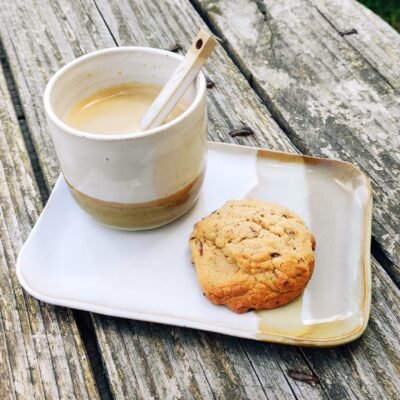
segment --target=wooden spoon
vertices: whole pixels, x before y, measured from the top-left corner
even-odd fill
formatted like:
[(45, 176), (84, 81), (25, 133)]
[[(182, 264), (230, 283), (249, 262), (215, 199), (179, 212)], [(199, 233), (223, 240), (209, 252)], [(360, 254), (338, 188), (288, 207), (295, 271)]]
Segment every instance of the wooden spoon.
[(185, 93), (188, 88), (197, 75), (200, 70), (211, 54), (217, 42), (203, 27), (197, 35), (192, 44), (185, 57), (161, 91), (141, 120), (140, 124), (142, 131), (160, 126)]

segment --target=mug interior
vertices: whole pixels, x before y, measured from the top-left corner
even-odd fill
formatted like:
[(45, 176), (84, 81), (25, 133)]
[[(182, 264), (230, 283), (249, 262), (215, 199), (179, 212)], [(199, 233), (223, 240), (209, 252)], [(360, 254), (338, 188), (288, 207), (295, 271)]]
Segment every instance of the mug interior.
[[(56, 118), (66, 125), (67, 114), (76, 103), (99, 90), (115, 85), (134, 82), (164, 86), (183, 58), (182, 56), (163, 50), (135, 47), (108, 49), (90, 54), (79, 58), (60, 70), (49, 83), (45, 97)], [(184, 117), (191, 112), (191, 106), (199, 92), (200, 78), (205, 78), (199, 75), (198, 79), (190, 85), (183, 98), (188, 107), (179, 117), (168, 123), (168, 125), (179, 119)], [(100, 136), (92, 132), (91, 135)], [(100, 135), (104, 137), (105, 133)], [(70, 127), (71, 130), (77, 131)]]

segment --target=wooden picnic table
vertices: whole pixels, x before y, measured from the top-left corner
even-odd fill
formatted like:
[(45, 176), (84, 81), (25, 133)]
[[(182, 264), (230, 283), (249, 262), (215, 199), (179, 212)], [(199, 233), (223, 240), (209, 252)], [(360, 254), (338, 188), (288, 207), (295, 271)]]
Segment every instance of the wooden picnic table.
[[(156, 398), (287, 399), (352, 398), (391, 399), (400, 398), (400, 180), (400, 36), (381, 19), (353, 0), (2, 0), (0, 8), (0, 298), (0, 399), (63, 398), (94, 399)], [(64, 64), (83, 54), (106, 47), (136, 45), (184, 51), (199, 28), (205, 24), (221, 41), (206, 68), (209, 85), (209, 138), (213, 140), (342, 159), (355, 163), (371, 177), (374, 193), (372, 252), (372, 275), (373, 287), (371, 316), (367, 330), (358, 341), (336, 348), (302, 348), (258, 342), (188, 329), (120, 319), (52, 306), (35, 300), (22, 289), (16, 278), (15, 263), (19, 250), (39, 215), (60, 172), (53, 145), (46, 127), (42, 102), (43, 90), (50, 76)], [(319, 378), (313, 385), (290, 377), (288, 370), (304, 372)], [(254, 135), (231, 137), (229, 132), (248, 126)]]

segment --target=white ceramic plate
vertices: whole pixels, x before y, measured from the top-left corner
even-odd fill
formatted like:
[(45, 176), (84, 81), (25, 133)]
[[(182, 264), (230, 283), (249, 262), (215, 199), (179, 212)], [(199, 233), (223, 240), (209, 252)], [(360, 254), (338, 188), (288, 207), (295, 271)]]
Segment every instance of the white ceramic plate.
[[(134, 232), (115, 231), (98, 225), (75, 204), (61, 175), (43, 212), (20, 253), (17, 265), (18, 277), (22, 285), (31, 295), (45, 302), (114, 316), (190, 327), (253, 339), (292, 344), (322, 346), (341, 344), (353, 340), (361, 335), (367, 325), (370, 302), (370, 262), (369, 255), (372, 196), (369, 181), (356, 167), (344, 162), (262, 150), (243, 146), (209, 143), (208, 167), (203, 189), (197, 204), (182, 218), (162, 228), (150, 231)], [(302, 217), (315, 236), (317, 242), (315, 272), (301, 299), (275, 310), (236, 314), (224, 307), (211, 304), (203, 295), (196, 279), (188, 248), (188, 239), (195, 222), (222, 205), (226, 200), (245, 198), (259, 198), (280, 203), (292, 209)]]

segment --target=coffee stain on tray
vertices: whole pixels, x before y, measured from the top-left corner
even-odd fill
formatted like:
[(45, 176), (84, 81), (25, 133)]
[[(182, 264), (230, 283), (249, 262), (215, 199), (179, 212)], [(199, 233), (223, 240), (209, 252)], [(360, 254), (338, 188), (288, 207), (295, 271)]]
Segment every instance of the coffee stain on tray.
[[(318, 342), (322, 345), (331, 345), (343, 343), (347, 337), (355, 337), (364, 330), (368, 319), (369, 306), (364, 299), (370, 291), (368, 283), (368, 271), (363, 262), (361, 279), (362, 303), (357, 305), (350, 315), (339, 310), (337, 315), (330, 314), (331, 320), (318, 322), (320, 316), (316, 316), (317, 320), (304, 323), (302, 315), (303, 303), (303, 295), (286, 305), (273, 310), (261, 310), (254, 312), (258, 319), (258, 333), (256, 337), (260, 340), (271, 340), (271, 336), (280, 337), (280, 341), (309, 345)], [(262, 174), (262, 166), (258, 164), (262, 159), (297, 165), (303, 165), (305, 171), (316, 166), (323, 171), (335, 170), (337, 174), (330, 179), (336, 178), (337, 182), (342, 183), (344, 192), (348, 189), (345, 184), (350, 185), (352, 191), (359, 186), (367, 188), (368, 196), (367, 203), (371, 204), (371, 193), (368, 178), (355, 166), (347, 162), (313, 157), (295, 154), (258, 149), (257, 154), (257, 162), (258, 184), (247, 194), (247, 198), (259, 198), (270, 199), (275, 182)], [(303, 190), (305, 210), (304, 216), (308, 214), (308, 220), (311, 226), (313, 221), (321, 215), (318, 211), (320, 201), (324, 200), (328, 210), (330, 202), (328, 194), (322, 191), (316, 197), (315, 192), (312, 197), (309, 192), (314, 186), (308, 181), (311, 176), (305, 172)], [(364, 234), (362, 240), (362, 247), (361, 252), (362, 256), (368, 255), (368, 242)], [(366, 215), (362, 222), (364, 231), (369, 226), (370, 216)], [(325, 214), (327, 225), (334, 226), (334, 221), (330, 221), (329, 214)], [(319, 240), (321, 245), (322, 238), (317, 235), (317, 248)], [(355, 287), (350, 285), (349, 290), (353, 291)], [(322, 264), (317, 264), (315, 268), (321, 268)], [(306, 317), (310, 317), (309, 309)], [(325, 243), (329, 240), (325, 237)], [(307, 307), (311, 307), (308, 301)]]
[(305, 324), (301, 314), (303, 303), (303, 295), (286, 305), (272, 310), (261, 310), (254, 312), (259, 319), (258, 324), (258, 333), (257, 337), (262, 341), (264, 335), (284, 336), (284, 337), (308, 340), (308, 339), (331, 340), (342, 336), (345, 331), (347, 336), (351, 334), (360, 326), (361, 317), (359, 313), (354, 314), (348, 318), (314, 324)]

